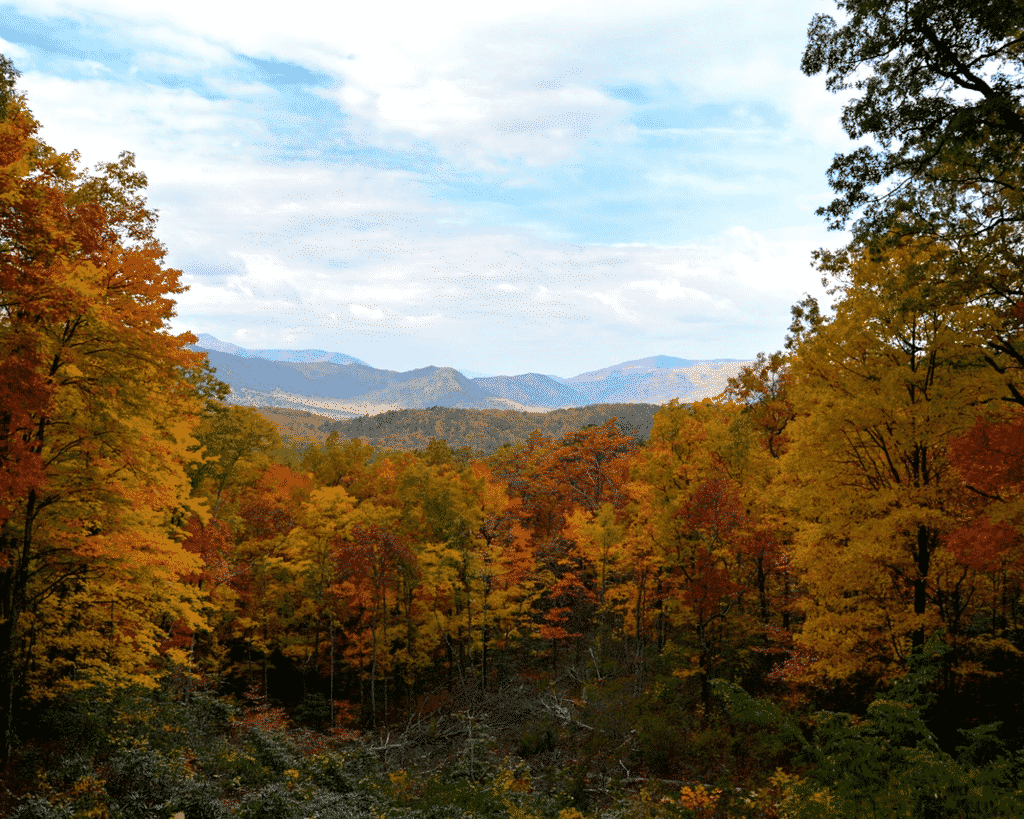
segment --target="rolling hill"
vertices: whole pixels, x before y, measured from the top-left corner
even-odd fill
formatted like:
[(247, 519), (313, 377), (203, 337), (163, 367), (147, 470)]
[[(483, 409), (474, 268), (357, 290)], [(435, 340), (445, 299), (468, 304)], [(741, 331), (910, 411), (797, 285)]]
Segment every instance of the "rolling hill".
[(261, 407), (257, 410), (275, 424), (283, 436), (295, 440), (321, 441), (334, 431), (344, 440), (357, 438), (379, 449), (400, 450), (424, 449), (433, 437), (445, 440), (455, 449), (467, 448), (489, 455), (503, 445), (525, 440), (535, 430), (556, 438), (592, 425), (600, 425), (615, 416), (619, 430), (641, 442), (649, 438), (658, 405), (632, 404), (601, 404), (536, 413), (435, 406), (430, 408), (393, 410), (377, 415), (338, 421), (301, 410)]

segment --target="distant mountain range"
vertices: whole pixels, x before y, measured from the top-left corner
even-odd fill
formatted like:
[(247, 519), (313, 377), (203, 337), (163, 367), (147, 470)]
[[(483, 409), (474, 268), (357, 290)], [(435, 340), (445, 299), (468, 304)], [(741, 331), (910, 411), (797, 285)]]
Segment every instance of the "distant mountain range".
[(317, 350), (246, 349), (203, 333), (195, 347), (206, 352), (218, 378), (232, 386), (231, 402), (246, 405), (302, 409), (338, 418), (374, 415), (391, 410), (442, 407), (546, 412), (554, 409), (613, 403), (665, 404), (675, 397), (687, 403), (716, 395), (725, 388), (727, 380), (749, 361), (719, 359), (703, 361), (657, 356), (626, 362), (567, 378), (536, 373), (469, 378), (454, 368), (432, 366), (405, 372), (377, 369), (346, 354)]
[(278, 361), (300, 363), (324, 363), (343, 364), (355, 363), (366, 365), (363, 361), (345, 354), (312, 349), (300, 350), (262, 349), (251, 350), (228, 342), (221, 341), (210, 334), (198, 333), (199, 344), (195, 347), (209, 350), (226, 353), (245, 358), (255, 358), (272, 361)]

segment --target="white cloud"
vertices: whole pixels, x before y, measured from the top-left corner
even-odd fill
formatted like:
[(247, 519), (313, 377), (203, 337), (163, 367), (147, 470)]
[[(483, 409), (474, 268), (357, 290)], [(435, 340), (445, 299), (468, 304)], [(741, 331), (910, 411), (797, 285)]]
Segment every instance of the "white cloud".
[(715, 195), (726, 195), (733, 196), (751, 193), (755, 186), (762, 187), (764, 182), (763, 178), (755, 177), (743, 182), (730, 182), (711, 176), (695, 174), (665, 172), (645, 175), (645, 179), (656, 185), (668, 187), (684, 187)]
[[(172, 89), (155, 85), (128, 86), (107, 78), (71, 81), (27, 70), (18, 85), (26, 91), (31, 109), (42, 124), (41, 137), (59, 150), (79, 149), (85, 166), (114, 159), (122, 148), (136, 152), (138, 165), (152, 181), (216, 182), (216, 177), (241, 171), (259, 158), (260, 151), (251, 146), (269, 138), (261, 126), (244, 111), (245, 105), (235, 100), (211, 101), (188, 89)], [(231, 144), (242, 135), (244, 148)]]
[(25, 67), (31, 64), (32, 58), (31, 52), (17, 44), (0, 38), (0, 53), (10, 59), (24, 72)]
[(349, 309), (350, 313), (360, 319), (375, 322), (379, 322), (385, 315), (383, 310), (371, 308), (357, 304), (350, 304)]
[[(296, 344), (340, 349), (377, 365), (404, 369), (448, 360), (468, 361), (479, 369), (507, 369), (575, 372), (657, 352), (688, 357), (750, 357), (761, 348), (781, 346), (790, 307), (807, 289), (816, 292), (817, 275), (809, 266), (809, 251), (822, 242), (821, 231), (790, 231), (767, 235), (739, 227), (701, 244), (673, 247), (643, 245), (582, 245), (542, 239), (530, 233), (437, 225), (450, 206), (436, 203), (434, 212), (414, 182), (388, 188), (386, 172), (380, 172), (381, 186), (366, 178), (349, 190), (347, 173), (337, 170), (322, 177), (318, 189), (305, 188), (304, 210), (271, 207), (261, 214), (248, 214), (236, 230), (258, 223), (263, 242), (259, 253), (235, 254), (245, 271), (220, 277), (186, 276), (194, 289), (179, 302), (180, 325), (215, 333), (219, 322), (261, 315), (262, 320), (247, 322), (264, 347), (282, 343), (279, 312), (302, 316)], [(419, 216), (369, 231), (340, 230), (322, 214), (345, 213), (349, 219), (372, 221), (379, 210), (389, 210), (382, 189)], [(319, 247), (324, 255), (345, 260), (346, 266), (329, 270), (299, 259), (295, 245)], [(285, 188), (277, 192), (280, 202), (292, 202)], [(367, 195), (366, 211), (359, 212), (359, 194)]]
[(658, 301), (671, 301), (680, 302), (682, 306), (702, 310), (711, 310), (720, 314), (733, 309), (733, 303), (731, 298), (723, 298), (717, 299), (705, 292), (693, 286), (676, 279), (663, 279), (659, 280), (639, 280), (628, 283), (624, 288), (641, 291), (646, 291), (655, 296)]
[(230, 51), (298, 63), (335, 77), (337, 89), (323, 91), (353, 118), (352, 127), (368, 140), (390, 147), (408, 146), (415, 139), (429, 139), (441, 154), (487, 168), (515, 156), (532, 166), (567, 161), (593, 141), (629, 141), (636, 130), (622, 122), (635, 105), (599, 90), (605, 85), (676, 86), (693, 104), (768, 101), (793, 118), (801, 133), (831, 142), (842, 135), (835, 124), (837, 107), (818, 79), (807, 81), (798, 70), (804, 30), (818, 3), (791, 4), (784, 13), (772, 3), (647, 1), (626, 4), (613, 0), (572, 3), (522, 2), (514, 4), (404, 3), (325, 6), (312, 0), (297, 0), (269, 23), (263, 15), (241, 13), (237, 4), (192, 1), (141, 7), (128, 0), (84, 0), (80, 2), (21, 2), (21, 10), (129, 21), (129, 30), (146, 59), (177, 71), (198, 73), (226, 63)]
[[(804, 30), (818, 2), (785, 5), (728, 0), (560, 3), (527, 0), (514, 4), (318, 4), (297, 0), (271, 19), (217, 1), (139, 4), (133, 0), (17, 2), (23, 15), (65, 14), (117, 34), (133, 69), (112, 71), (93, 59), (75, 76), (56, 76), (19, 45), (2, 46), (26, 71), (21, 84), (44, 127), (42, 137), (61, 150), (80, 149), (87, 166), (132, 149), (150, 180), (150, 200), (161, 210), (160, 235), (192, 289), (180, 299), (178, 325), (255, 346), (294, 344), (340, 349), (379, 366), (408, 367), (448, 361), (480, 370), (576, 372), (654, 353), (696, 357), (745, 357), (782, 343), (790, 303), (818, 285), (809, 263), (810, 249), (831, 242), (810, 212), (828, 199), (801, 182), (808, 150), (842, 150), (838, 100), (798, 70)], [(649, 208), (690, 196), (697, 216), (702, 197), (728, 197), (736, 219), (687, 241), (633, 242)], [(239, 55), (288, 62), (327, 75), (328, 82), (305, 93), (302, 104), (323, 101), (322, 117), (291, 106), (298, 97), (255, 70), (249, 75)], [(686, 111), (704, 105), (726, 112), (729, 124), (640, 129), (629, 121), (656, 98)], [(789, 189), (808, 220), (755, 229), (747, 198)], [(570, 217), (592, 213), (598, 227), (584, 244)], [(160, 85), (152, 72), (175, 74), (183, 87)], [(694, 136), (708, 143), (693, 155)], [(402, 155), (414, 150), (422, 166)]]

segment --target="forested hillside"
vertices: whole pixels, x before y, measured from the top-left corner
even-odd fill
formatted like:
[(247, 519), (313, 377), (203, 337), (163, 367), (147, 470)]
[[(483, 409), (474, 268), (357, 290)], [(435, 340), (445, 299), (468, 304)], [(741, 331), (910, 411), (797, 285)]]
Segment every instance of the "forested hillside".
[[(517, 413), (414, 413), (379, 446), (337, 434), (285, 454), (277, 427), (254, 409), (230, 404), (192, 334), (169, 331), (181, 274), (168, 268), (131, 154), (88, 171), (44, 144), (9, 61), (0, 64), (0, 814), (18, 817), (421, 819), (660, 819), (664, 817), (1019, 817), (1024, 809), (1024, 440), (1024, 283), (1020, 151), (1020, 101), (1002, 79), (979, 109), (905, 108), (886, 81), (860, 88), (873, 105), (849, 111), (851, 129), (904, 128), (874, 165), (863, 151), (835, 165), (833, 218), (869, 207), (850, 247), (816, 257), (834, 300), (825, 310), (809, 297), (795, 306), (784, 350), (758, 356), (714, 399), (657, 408), (649, 427), (612, 406), (622, 424), (570, 410), (558, 432), (526, 431)], [(1019, 74), (1020, 10), (910, 3), (915, 13), (858, 2), (844, 26), (817, 18), (804, 66), (837, 82), (858, 70), (915, 71), (916, 89), (961, 76), (975, 57), (945, 71), (950, 48), (1005, 61)], [(902, 176), (912, 194), (896, 209), (864, 192), (881, 171)], [(442, 439), (489, 440), (485, 456)], [(506, 422), (510, 446), (488, 432)]]
[(502, 446), (526, 440), (534, 431), (559, 438), (568, 433), (603, 424), (613, 418), (617, 419), (617, 426), (641, 444), (649, 436), (658, 406), (638, 404), (605, 404), (540, 413), (530, 413), (507, 410), (484, 410), (438, 407), (421, 410), (397, 410), (345, 421), (340, 421), (303, 410), (273, 407), (257, 407), (257, 412), (272, 423), (285, 441), (299, 450), (312, 441), (321, 442), (334, 432), (339, 440), (357, 439), (378, 449), (402, 451), (425, 449), (434, 438), (445, 441), (454, 449), (489, 455)]
[(451, 367), (430, 366), (404, 372), (373, 368), (344, 354), (315, 350), (248, 350), (204, 336), (213, 348), (190, 345), (189, 349), (205, 353), (221, 379), (231, 386), (230, 402), (241, 405), (310, 410), (337, 419), (350, 419), (391, 410), (444, 407), (532, 412), (597, 404), (644, 403), (661, 406), (674, 398), (688, 403), (716, 395), (748, 361), (722, 360), (696, 361), (659, 356), (625, 362), (568, 378), (533, 373), (470, 379)]
[(641, 443), (649, 436), (658, 407), (646, 404), (598, 404), (585, 407), (555, 410), (545, 413), (531, 413), (506, 410), (485, 410), (437, 407), (420, 410), (395, 410), (378, 415), (340, 421), (328, 420), (319, 430), (325, 435), (335, 431), (342, 440), (357, 438), (378, 448), (397, 450), (424, 449), (433, 438), (444, 440), (456, 449), (466, 448), (489, 455), (503, 445), (524, 441), (535, 431), (557, 438), (590, 426), (598, 426), (616, 417), (618, 428)]
[(273, 424), (282, 438), (286, 440), (292, 441), (301, 446), (304, 442), (313, 441), (321, 441), (330, 433), (323, 430), (324, 426), (333, 423), (335, 419), (304, 410), (278, 407), (264, 407), (256, 407), (258, 413)]

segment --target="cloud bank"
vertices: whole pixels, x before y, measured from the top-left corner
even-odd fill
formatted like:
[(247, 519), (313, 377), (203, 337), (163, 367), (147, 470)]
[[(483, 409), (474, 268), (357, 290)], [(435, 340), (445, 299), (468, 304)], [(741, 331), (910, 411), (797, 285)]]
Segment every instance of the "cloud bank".
[(346, 4), (324, 14), (322, 5), (296, 1), (266, 17), (235, 4), (179, 3), (143, 8), (128, 2), (57, 2), (0, 4), (0, 48), (23, 72), (21, 84), (50, 144), (61, 150), (79, 149), (89, 165), (131, 149), (150, 180), (150, 201), (161, 212), (160, 235), (191, 290), (180, 299), (176, 325), (254, 347), (292, 346), (336, 349), (392, 370), (443, 363), (488, 373), (539, 372), (571, 374), (657, 353), (690, 358), (746, 358), (781, 345), (793, 301), (822, 291), (809, 259), (813, 247), (840, 245), (845, 237), (825, 234), (812, 210), (830, 198), (823, 174), (834, 152), (848, 147), (837, 120), (842, 102), (798, 70), (806, 25), (821, 3), (688, 3)]

